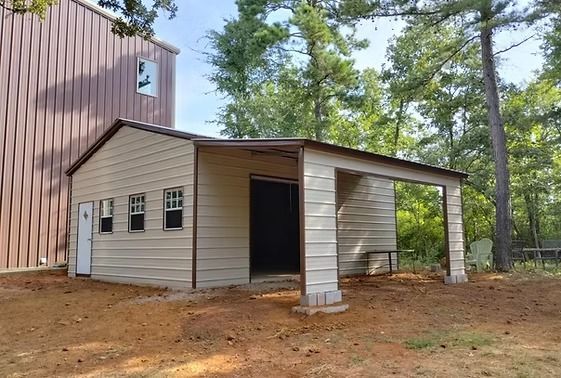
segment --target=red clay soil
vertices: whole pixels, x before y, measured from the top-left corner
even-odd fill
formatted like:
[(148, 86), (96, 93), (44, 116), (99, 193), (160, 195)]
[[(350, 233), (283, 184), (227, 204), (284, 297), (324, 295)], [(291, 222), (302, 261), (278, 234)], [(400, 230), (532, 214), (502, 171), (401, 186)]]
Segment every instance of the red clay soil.
[(472, 276), (467, 284), (445, 286), (440, 277), (406, 274), (348, 279), (343, 284), (344, 300), (351, 308), (343, 314), (305, 316), (291, 313), (291, 307), (298, 302), (299, 293), (294, 283), (270, 284), (191, 292), (175, 292), (159, 289), (103, 283), (82, 279), (69, 279), (63, 273), (4, 274), (0, 279), (0, 376), (222, 376), (285, 377), (320, 376), (379, 376), (476, 377), (480, 376), (519, 377), (561, 377), (561, 280), (541, 276), (484, 274)]

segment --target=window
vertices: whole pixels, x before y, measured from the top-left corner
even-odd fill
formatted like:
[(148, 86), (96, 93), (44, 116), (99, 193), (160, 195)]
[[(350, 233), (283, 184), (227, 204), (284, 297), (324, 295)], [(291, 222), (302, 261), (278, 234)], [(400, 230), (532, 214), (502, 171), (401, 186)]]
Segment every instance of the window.
[(146, 95), (156, 97), (158, 94), (158, 65), (155, 61), (149, 60), (145, 58), (139, 57), (137, 61), (137, 92)]
[(107, 199), (100, 201), (100, 233), (112, 233), (113, 229), (113, 199)]
[(164, 198), (164, 204), (165, 202), (164, 211), (164, 230), (182, 229), (183, 207), (183, 188), (177, 188), (175, 189), (170, 189), (165, 191)]
[(129, 232), (140, 231), (144, 231), (144, 224), (145, 202), (145, 198), (144, 193), (140, 195), (134, 195), (129, 197)]

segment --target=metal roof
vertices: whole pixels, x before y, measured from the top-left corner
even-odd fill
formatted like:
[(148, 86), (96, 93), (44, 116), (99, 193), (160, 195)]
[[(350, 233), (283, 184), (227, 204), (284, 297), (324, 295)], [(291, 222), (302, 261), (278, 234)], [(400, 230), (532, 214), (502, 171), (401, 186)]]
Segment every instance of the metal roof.
[(235, 148), (256, 148), (307, 147), (327, 152), (399, 167), (429, 172), (457, 178), (467, 178), (468, 174), (464, 172), (422, 163), (350, 148), (303, 138), (232, 139), (217, 139), (160, 126), (120, 118), (113, 123), (84, 154), (79, 157), (66, 171), (66, 175), (71, 175), (84, 163), (122, 127), (126, 126), (142, 130), (194, 141), (195, 146), (208, 147)]

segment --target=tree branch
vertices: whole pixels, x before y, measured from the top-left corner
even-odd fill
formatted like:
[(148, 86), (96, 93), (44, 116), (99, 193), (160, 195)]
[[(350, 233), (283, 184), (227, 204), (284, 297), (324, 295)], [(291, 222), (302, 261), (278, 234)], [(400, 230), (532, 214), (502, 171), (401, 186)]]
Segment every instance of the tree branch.
[(505, 49), (496, 52), (492, 55), (496, 56), (503, 53), (508, 51), (512, 49), (520, 46), (526, 42), (534, 38), (536, 34), (532, 34), (532, 35), (519, 42), (512, 45)]

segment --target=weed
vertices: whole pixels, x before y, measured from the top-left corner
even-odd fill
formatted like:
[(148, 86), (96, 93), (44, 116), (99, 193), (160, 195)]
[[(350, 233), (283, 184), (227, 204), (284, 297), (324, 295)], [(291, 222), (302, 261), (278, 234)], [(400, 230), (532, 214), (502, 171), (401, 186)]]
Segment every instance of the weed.
[(405, 341), (405, 346), (410, 349), (414, 349), (418, 350), (423, 349), (431, 349), (437, 346), (465, 348), (478, 348), (490, 345), (493, 343), (493, 339), (490, 335), (473, 332), (461, 332), (457, 333), (453, 331), (441, 331), (429, 333), (431, 334), (409, 339)]

